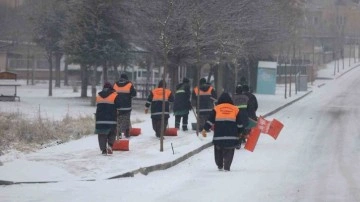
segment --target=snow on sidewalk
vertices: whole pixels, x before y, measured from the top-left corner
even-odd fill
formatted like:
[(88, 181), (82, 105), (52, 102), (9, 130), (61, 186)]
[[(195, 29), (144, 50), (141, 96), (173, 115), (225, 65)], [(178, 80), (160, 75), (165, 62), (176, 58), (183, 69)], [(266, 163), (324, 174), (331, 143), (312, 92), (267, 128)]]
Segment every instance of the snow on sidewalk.
[[(172, 137), (166, 136), (164, 142), (164, 151), (160, 153), (160, 141), (156, 138), (151, 125), (150, 115), (143, 114), (139, 111), (134, 111), (131, 118), (140, 121), (132, 127), (142, 128), (142, 134), (138, 136), (130, 138), (130, 151), (114, 151), (114, 154), (110, 156), (102, 156), (98, 146), (97, 135), (91, 135), (78, 140), (47, 148), (32, 153), (21, 155), (16, 158), (6, 157), (6, 155), (0, 157), (4, 165), (0, 167), (0, 180), (20, 182), (35, 181), (56, 181), (104, 179), (118, 175), (144, 167), (173, 161), (202, 146), (212, 141), (212, 132), (205, 138), (197, 137), (195, 131), (190, 130), (185, 132), (181, 130), (178, 132), (178, 136)], [(271, 111), (297, 98), (306, 93), (305, 91), (286, 99), (280, 96), (283, 92), (279, 86), (279, 92), (275, 95), (257, 95), (260, 107), (259, 106), (258, 115), (262, 115)], [(190, 111), (189, 120), (189, 129), (191, 129), (191, 123), (196, 121), (194, 115)], [(169, 118), (170, 123), (169, 127), (174, 127), (174, 115)]]
[[(160, 143), (153, 131), (149, 114), (145, 115), (143, 111), (144, 101), (137, 105), (136, 109), (132, 112), (132, 120), (136, 122), (133, 127), (141, 128), (142, 132), (139, 136), (130, 138), (130, 151), (122, 152), (116, 150), (112, 156), (102, 156), (98, 144), (97, 135), (91, 135), (87, 137), (27, 154), (20, 153), (15, 151), (10, 152), (4, 155), (0, 156), (0, 161), (4, 165), (0, 166), (0, 180), (17, 182), (91, 180), (105, 179), (138, 169), (144, 167), (173, 161), (188, 154), (202, 146), (211, 142), (212, 138), (212, 132), (208, 134), (207, 138), (197, 137), (195, 132), (191, 130), (186, 132), (178, 131), (178, 136), (174, 137), (170, 137), (166, 136), (164, 142), (164, 151), (160, 153)], [(92, 115), (95, 111), (95, 107), (88, 106), (88, 101), (83, 99), (78, 98), (79, 94), (73, 93), (71, 88), (54, 89), (54, 97), (48, 97), (46, 91), (47, 85), (33, 86), (20, 86), (19, 93), (22, 97), (20, 102), (0, 102), (0, 111), (7, 111), (11, 110), (20, 111), (27, 115), (36, 114), (37, 109), (41, 105), (42, 112), (46, 113), (50, 118), (59, 119), (68, 113), (72, 116), (77, 115)], [(292, 92), (291, 97), (284, 98), (284, 85), (277, 85), (275, 95), (264, 95), (256, 94), (259, 104), (257, 115), (264, 115), (299, 98), (309, 92), (315, 90), (326, 82), (332, 82), (328, 79), (326, 80), (317, 80), (311, 85), (309, 83), (307, 92)], [(329, 70), (318, 73), (318, 77), (335, 78), (352, 68), (346, 68), (333, 76), (333, 72)], [(189, 129), (191, 129), (191, 123), (196, 121), (194, 115), (190, 111), (189, 120)], [(173, 127), (175, 118), (172, 114), (169, 120), (169, 127)], [(329, 63), (328, 69), (332, 67)], [(357, 67), (356, 63), (352, 67)], [(276, 118), (276, 114), (271, 116)]]

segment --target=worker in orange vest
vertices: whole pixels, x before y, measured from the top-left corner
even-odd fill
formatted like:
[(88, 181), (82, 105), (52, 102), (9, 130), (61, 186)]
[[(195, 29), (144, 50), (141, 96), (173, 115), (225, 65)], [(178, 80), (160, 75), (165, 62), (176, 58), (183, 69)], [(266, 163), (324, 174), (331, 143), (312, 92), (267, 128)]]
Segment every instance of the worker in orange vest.
[[(158, 87), (152, 90), (149, 95), (147, 99), (147, 101), (145, 105), (145, 114), (147, 114), (149, 110), (150, 105), (151, 107), (151, 112), (152, 126), (154, 131), (157, 138), (160, 138), (161, 130), (162, 112), (163, 114), (164, 112), (164, 129), (163, 134), (165, 134), (165, 130), (168, 124), (169, 114), (170, 114), (169, 109), (169, 103), (175, 102), (174, 101), (174, 97), (172, 93), (169, 89), (166, 89), (166, 82), (162, 80), (158, 83)], [(165, 102), (165, 111), (163, 112), (162, 109), (162, 105), (164, 100)], [(165, 98), (163, 95), (165, 90)]]
[(203, 137), (206, 137), (206, 130), (208, 130), (214, 125), (214, 134), (213, 138), (214, 150), (215, 162), (219, 170), (230, 171), (235, 149), (239, 142), (239, 135), (245, 128), (248, 124), (249, 120), (248, 119), (247, 110), (241, 109), (234, 105), (232, 99), (228, 93), (225, 92), (220, 95), (218, 102), (211, 112), (202, 132)]
[[(212, 110), (216, 101), (217, 97), (215, 89), (209, 84), (207, 83), (205, 78), (201, 78), (199, 82), (200, 85), (195, 87), (192, 92), (192, 106), (194, 106), (197, 110), (198, 115), (199, 113), (198, 121), (199, 127), (199, 131), (201, 131), (202, 130), (206, 120), (208, 116)], [(197, 105), (198, 97), (199, 95), (199, 109), (197, 109)]]
[(132, 108), (132, 98), (136, 97), (137, 92), (133, 84), (128, 80), (128, 76), (125, 74), (121, 74), (119, 81), (115, 82), (113, 86), (114, 90), (118, 93), (121, 104), (121, 107), (117, 109), (118, 111), (118, 131), (117, 131), (119, 136), (122, 137), (122, 133), (124, 133), (125, 137), (128, 138), (130, 137), (129, 131), (131, 127), (131, 123), (130, 119)]
[(116, 110), (117, 108), (121, 107), (119, 97), (117, 93), (114, 90), (111, 83), (106, 82), (103, 87), (102, 91), (97, 94), (96, 101), (97, 106), (95, 115), (96, 119), (95, 134), (98, 134), (98, 140), (100, 149), (103, 155), (112, 154), (112, 147), (115, 140), (116, 134), (116, 128), (117, 120), (116, 122), (117, 117)]

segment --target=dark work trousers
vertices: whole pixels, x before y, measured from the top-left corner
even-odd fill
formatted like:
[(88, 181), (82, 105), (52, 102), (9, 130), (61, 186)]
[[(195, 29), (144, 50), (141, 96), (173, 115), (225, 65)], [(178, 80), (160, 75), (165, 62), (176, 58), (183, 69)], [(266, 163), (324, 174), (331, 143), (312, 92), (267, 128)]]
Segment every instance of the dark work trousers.
[(131, 128), (131, 124), (130, 119), (131, 112), (126, 112), (128, 113), (120, 114), (118, 112), (117, 122), (118, 130), (118, 134), (121, 138), (123, 132), (126, 137), (129, 137), (129, 129)]
[(199, 131), (202, 131), (205, 124), (208, 118), (208, 114), (203, 114), (198, 116), (200, 117), (198, 118), (199, 120), (199, 124), (198, 122), (199, 126)]
[[(152, 123), (153, 129), (155, 132), (156, 137), (160, 137), (161, 133), (161, 119), (152, 119)], [(168, 124), (168, 118), (165, 118), (164, 123), (164, 135)]]
[(101, 151), (106, 150), (107, 146), (107, 143), (111, 148), (113, 145), (115, 140), (116, 134), (116, 128), (115, 126), (113, 127), (112, 128), (108, 134), (98, 134), (98, 138), (99, 146)]
[(235, 148), (226, 148), (218, 146), (214, 146), (214, 150), (215, 162), (219, 169), (225, 168), (223, 169), (226, 170), (230, 170), (230, 169), (234, 155)]
[(184, 114), (182, 115), (175, 115), (175, 128), (179, 128), (178, 129), (180, 128), (181, 119), (182, 117), (182, 127), (183, 129), (187, 129), (188, 121), (188, 114)]

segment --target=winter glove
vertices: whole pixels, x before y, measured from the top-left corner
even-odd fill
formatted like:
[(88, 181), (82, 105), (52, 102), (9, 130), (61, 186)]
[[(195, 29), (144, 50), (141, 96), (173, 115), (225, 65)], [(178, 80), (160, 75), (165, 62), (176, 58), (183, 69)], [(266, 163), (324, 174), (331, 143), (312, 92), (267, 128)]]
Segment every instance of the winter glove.
[(241, 140), (242, 139), (247, 140), (249, 136), (249, 132), (246, 130), (242, 132), (242, 134), (241, 132), (239, 136)]
[(244, 129), (244, 130), (243, 134), (246, 135), (250, 134), (251, 128), (247, 129)]
[(147, 114), (149, 109), (147, 107), (145, 110), (145, 114)]
[(206, 130), (203, 129), (201, 132), (202, 136), (205, 137), (207, 136)]
[(188, 104), (188, 108), (190, 112), (192, 110), (192, 106), (190, 101)]

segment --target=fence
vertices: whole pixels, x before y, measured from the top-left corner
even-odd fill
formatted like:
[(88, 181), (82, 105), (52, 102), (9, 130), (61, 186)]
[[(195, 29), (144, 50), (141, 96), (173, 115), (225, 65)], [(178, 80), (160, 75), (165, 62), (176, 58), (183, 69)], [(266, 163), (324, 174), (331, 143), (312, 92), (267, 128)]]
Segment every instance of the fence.
[[(147, 97), (152, 89), (156, 88), (157, 87), (160, 80), (161, 80), (160, 78), (156, 78), (154, 82), (147, 82), (139, 79), (135, 81), (133, 81), (134, 87), (136, 88), (137, 92), (137, 98), (140, 99), (147, 99)], [(169, 79), (166, 79), (167, 86), (165, 86), (169, 89), (171, 89), (171, 79), (167, 78)]]

